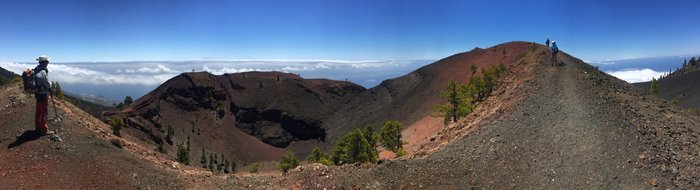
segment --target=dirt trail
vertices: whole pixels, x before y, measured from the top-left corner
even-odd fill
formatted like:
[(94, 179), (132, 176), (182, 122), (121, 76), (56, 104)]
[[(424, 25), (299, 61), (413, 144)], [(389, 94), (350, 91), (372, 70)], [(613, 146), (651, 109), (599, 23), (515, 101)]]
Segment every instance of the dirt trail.
[(615, 113), (619, 111), (602, 97), (597, 96), (596, 90), (586, 85), (588, 74), (582, 64), (561, 55), (565, 65), (557, 67), (548, 67), (549, 63), (545, 57), (537, 67), (536, 79), (531, 83), (532, 91), (519, 105), (514, 112), (501, 121), (494, 121), (473, 134), (469, 135), (462, 140), (429, 157), (426, 162), (436, 161), (439, 165), (445, 165), (444, 169), (448, 171), (461, 165), (464, 175), (462, 179), (456, 179), (453, 184), (455, 188), (472, 187), (484, 187), (488, 189), (517, 188), (564, 188), (579, 187), (585, 189), (609, 189), (630, 188), (635, 189), (644, 188), (645, 180), (655, 177), (637, 169), (634, 164), (627, 162), (638, 156), (640, 143), (635, 137), (636, 130), (618, 119), (614, 118)]

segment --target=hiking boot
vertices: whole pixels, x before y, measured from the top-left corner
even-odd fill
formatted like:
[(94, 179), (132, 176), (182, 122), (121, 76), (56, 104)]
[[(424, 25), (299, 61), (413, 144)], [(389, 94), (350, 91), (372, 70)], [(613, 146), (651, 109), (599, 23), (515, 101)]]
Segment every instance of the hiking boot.
[(39, 131), (39, 134), (40, 136), (51, 135), (55, 134), (55, 132), (50, 130), (46, 130), (48, 131)]

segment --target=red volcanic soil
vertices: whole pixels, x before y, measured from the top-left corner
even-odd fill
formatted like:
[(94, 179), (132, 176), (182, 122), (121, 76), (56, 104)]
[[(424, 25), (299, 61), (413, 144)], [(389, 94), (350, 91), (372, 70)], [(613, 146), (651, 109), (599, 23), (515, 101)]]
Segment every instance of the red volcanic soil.
[[(105, 124), (74, 106), (64, 101), (55, 101), (61, 121), (49, 123), (50, 129), (57, 132), (63, 142), (56, 142), (49, 140), (49, 136), (39, 136), (32, 132), (34, 128), (34, 109), (35, 101), (33, 96), (22, 93), (21, 84), (15, 83), (0, 86), (0, 145), (0, 183), (3, 189), (126, 189), (148, 188), (169, 189), (185, 186), (182, 182), (176, 180), (180, 171), (164, 166), (173, 162), (162, 158), (154, 157), (152, 149), (143, 149), (142, 145), (123, 139), (124, 148), (120, 149), (111, 144), (107, 139), (117, 139), (110, 132), (109, 127)], [(49, 119), (55, 118), (55, 110), (50, 104)]]

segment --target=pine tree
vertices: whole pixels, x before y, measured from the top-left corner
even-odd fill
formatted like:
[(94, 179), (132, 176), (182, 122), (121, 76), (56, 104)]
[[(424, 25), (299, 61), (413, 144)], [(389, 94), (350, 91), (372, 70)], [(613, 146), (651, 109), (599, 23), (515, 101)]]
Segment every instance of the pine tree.
[(660, 90), (659, 81), (654, 78), (652, 78), (651, 84), (651, 88), (650, 90), (652, 94), (658, 95)]
[(363, 136), (361, 129), (355, 129), (355, 130), (345, 135), (338, 140), (334, 148), (331, 160), (337, 165), (361, 162), (375, 162), (377, 158), (372, 155), (371, 147), (368, 142)]
[(177, 146), (177, 158), (178, 162), (188, 165), (190, 164), (190, 159), (189, 152), (184, 144), (180, 143)]
[(376, 150), (377, 144), (378, 146), (379, 136), (372, 127), (372, 126), (367, 125), (363, 131), (363, 135), (370, 145), (372, 153), (372, 154), (374, 157), (378, 157), (378, 153)]
[(53, 94), (54, 92), (55, 97), (56, 97), (61, 100), (65, 99), (60, 85), (58, 81), (55, 81), (51, 83), (52, 89)]
[(133, 103), (133, 98), (130, 96), (126, 96), (124, 102), (123, 101), (124, 105), (128, 105), (127, 106)]
[(172, 145), (173, 143), (173, 136), (175, 132), (175, 131), (169, 123), (168, 125), (166, 137), (166, 140), (168, 143)]
[[(689, 65), (693, 66), (696, 65), (697, 60), (696, 60), (695, 56), (694, 58), (693, 56), (689, 62)], [(685, 65), (684, 66), (685, 68)]]
[(230, 172), (229, 168), (230, 166), (229, 160), (225, 160), (224, 163), (225, 163), (224, 168), (224, 173), (229, 174), (227, 173), (231, 173)]
[(446, 89), (441, 93), (441, 97), (447, 100), (448, 103), (443, 105), (436, 105), (435, 108), (438, 117), (444, 117), (444, 122), (446, 126), (450, 121), (455, 122), (460, 118), (472, 112), (473, 108), (472, 102), (473, 100), (473, 96), (468, 86), (458, 84), (452, 80), (448, 85)]
[(402, 127), (400, 122), (396, 120), (389, 120), (384, 123), (384, 127), (382, 128), (381, 135), (382, 145), (388, 149), (395, 152), (402, 147), (403, 143), (401, 140), (402, 134), (401, 136), (401, 131)]
[(214, 172), (214, 158), (212, 154), (213, 153), (209, 153), (209, 163), (208, 167), (211, 172)]
[(237, 167), (237, 164), (235, 160), (233, 159), (229, 161), (231, 162), (230, 165), (230, 169), (232, 173), (236, 171)]
[(202, 148), (202, 151), (200, 159), (200, 165), (201, 163), (203, 168), (207, 168), (207, 161), (206, 150), (205, 152), (204, 148)]

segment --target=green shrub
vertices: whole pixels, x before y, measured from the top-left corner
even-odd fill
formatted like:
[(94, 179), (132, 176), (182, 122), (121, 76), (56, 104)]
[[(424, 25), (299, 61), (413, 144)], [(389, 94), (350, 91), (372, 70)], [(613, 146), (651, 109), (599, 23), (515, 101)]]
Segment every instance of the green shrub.
[(375, 162), (377, 157), (373, 155), (374, 150), (367, 141), (360, 129), (355, 129), (355, 130), (347, 134), (342, 137), (337, 141), (333, 151), (331, 159), (335, 165), (363, 162)]
[(673, 98), (671, 102), (673, 105), (678, 105), (679, 103), (678, 99), (674, 98)]
[(282, 157), (280, 162), (278, 166), (279, 169), (286, 173), (288, 172), (288, 170), (296, 168), (299, 164), (300, 162), (296, 157), (294, 153), (290, 151), (287, 151)]
[(248, 167), (247, 166), (249, 172), (252, 173), (257, 173), (259, 170), (259, 164), (257, 163), (251, 163), (253, 164), (249, 164)]
[(398, 148), (400, 149), (396, 150), (395, 155), (396, 153), (396, 158), (402, 157), (406, 155), (407, 153), (404, 148)]
[(386, 148), (394, 152), (396, 152), (402, 147), (403, 143), (401, 140), (402, 135), (401, 134), (401, 130), (402, 128), (401, 123), (396, 120), (389, 120), (384, 123), (383, 129), (382, 127), (381, 137), (382, 145)]
[(124, 120), (121, 118), (119, 117), (115, 117), (111, 119), (110, 120), (108, 123), (111, 127), (113, 131), (113, 134), (117, 136), (121, 137), (120, 132), (120, 131), (125, 125)]

